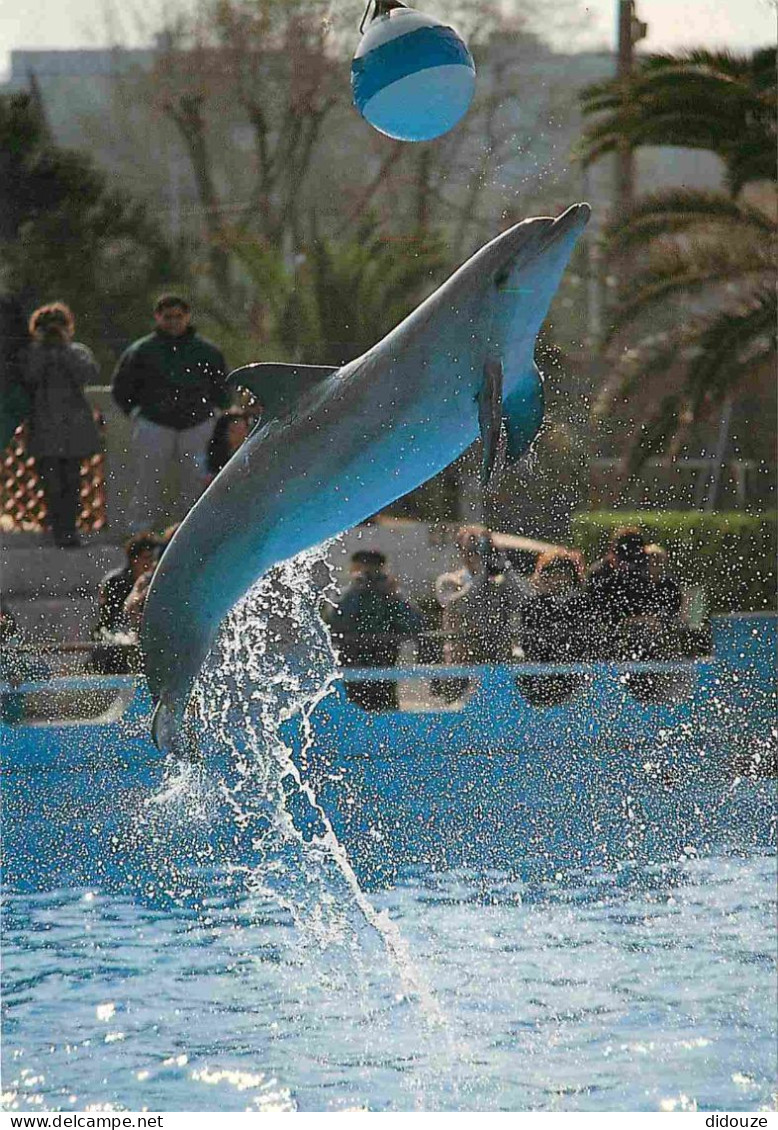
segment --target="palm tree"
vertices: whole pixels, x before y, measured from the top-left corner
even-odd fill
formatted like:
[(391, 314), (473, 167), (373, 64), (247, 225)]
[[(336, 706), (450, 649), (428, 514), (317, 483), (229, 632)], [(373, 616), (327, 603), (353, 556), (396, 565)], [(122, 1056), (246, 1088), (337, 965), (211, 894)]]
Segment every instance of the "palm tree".
[[(301, 275), (308, 292), (308, 307), (312, 315), (313, 340), (301, 342), (304, 352), (321, 355), (318, 363), (341, 364), (365, 351), (402, 320), (439, 281), (447, 264), (442, 240), (428, 233), (422, 238), (393, 238), (382, 233), (376, 220), (368, 214), (350, 240), (342, 242), (316, 238), (309, 248)], [(291, 324), (290, 347), (294, 341), (295, 327)]]
[[(247, 322), (241, 315), (243, 335), (265, 338), (264, 354), (271, 347), (297, 362), (338, 366), (364, 352), (403, 319), (440, 280), (448, 263), (443, 241), (436, 236), (395, 238), (381, 232), (377, 220), (368, 214), (349, 239), (314, 238), (296, 257), (292, 271), (281, 254), (258, 238), (237, 234), (228, 242), (258, 308)], [(215, 312), (222, 322), (235, 321), (234, 316)]]
[(587, 87), (581, 96), (584, 115), (597, 118), (584, 132), (582, 150), (585, 161), (592, 162), (626, 143), (631, 149), (646, 145), (680, 146), (718, 153), (726, 165), (728, 189), (735, 195), (750, 182), (776, 179), (776, 50), (770, 46), (747, 56), (701, 50), (688, 51), (679, 55), (653, 55), (641, 57), (638, 68), (626, 79), (616, 78)]
[[(597, 405), (602, 413), (616, 390), (623, 398), (650, 384), (654, 399), (630, 458), (630, 469), (637, 470), (650, 455), (666, 450), (669, 442), (694, 424), (718, 414), (728, 428), (734, 394), (753, 371), (775, 355), (776, 302), (774, 285), (777, 228), (774, 216), (744, 200), (743, 188), (755, 181), (776, 180), (775, 49), (765, 49), (748, 58), (696, 50), (682, 56), (648, 56), (629, 79), (603, 83), (584, 92), (584, 112), (601, 115), (584, 133), (584, 160), (592, 162), (620, 145), (678, 145), (715, 151), (724, 161), (730, 194), (673, 189), (639, 199), (606, 233), (608, 252), (617, 256), (644, 252), (612, 315), (611, 340), (632, 324), (664, 313), (671, 326), (665, 332), (645, 334), (637, 346), (624, 352)], [(688, 314), (690, 299), (697, 309)]]

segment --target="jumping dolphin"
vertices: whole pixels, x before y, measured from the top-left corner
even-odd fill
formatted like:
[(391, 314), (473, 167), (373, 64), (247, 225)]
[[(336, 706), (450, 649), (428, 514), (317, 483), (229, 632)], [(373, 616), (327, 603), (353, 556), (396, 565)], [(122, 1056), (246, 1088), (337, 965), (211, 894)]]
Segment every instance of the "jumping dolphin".
[(523, 453), (537, 434), (543, 415), (542, 380), (534, 362), (534, 343), (574, 246), (590, 215), (588, 204), (576, 204), (557, 218), (535, 218), (516, 224), (479, 250), (398, 326), (362, 356), (340, 368), (266, 364), (249, 365), (231, 375), (232, 383), (252, 390), (264, 408), (261, 422), (194, 506), (174, 536), (155, 573), (146, 602), (141, 641), (149, 687), (158, 704), (153, 730), (158, 743), (168, 747), (180, 726), (195, 681), (224, 617), (259, 577), (275, 565), (345, 531), (437, 474), (468, 448), (480, 434), (484, 442), (484, 479), (490, 475), (503, 429), (509, 458)]

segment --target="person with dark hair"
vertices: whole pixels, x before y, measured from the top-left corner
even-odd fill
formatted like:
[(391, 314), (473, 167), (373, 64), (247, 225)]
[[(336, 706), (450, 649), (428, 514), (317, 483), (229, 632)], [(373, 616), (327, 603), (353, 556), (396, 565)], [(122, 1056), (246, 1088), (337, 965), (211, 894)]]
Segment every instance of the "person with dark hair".
[(107, 574), (100, 584), (98, 599), (99, 604), (98, 619), (92, 631), (92, 639), (96, 642), (105, 645), (95, 649), (92, 655), (92, 667), (96, 672), (104, 674), (126, 674), (130, 669), (128, 653), (116, 646), (134, 643), (131, 624), (126, 609), (126, 603), (139, 579), (151, 574), (157, 564), (160, 540), (151, 530), (130, 537), (125, 545), (125, 565)]
[(30, 399), (28, 449), (36, 461), (43, 485), (54, 540), (59, 547), (78, 547), (77, 523), (79, 503), (81, 461), (100, 450), (100, 438), (91, 408), (82, 390), (88, 382), (98, 383), (99, 371), (95, 359), (87, 346), (73, 343), (75, 323), (72, 311), (62, 302), (39, 307), (33, 314), (28, 325), (33, 341), (26, 353), (23, 380)]
[[(563, 664), (577, 661), (584, 654), (583, 611), (582, 595), (584, 580), (584, 562), (581, 554), (574, 550), (557, 549), (541, 554), (537, 559), (532, 579), (533, 595), (522, 610), (521, 642), (525, 660), (530, 662)], [(519, 687), (526, 699), (535, 705), (551, 706), (568, 700), (581, 684), (580, 677), (564, 674), (521, 676)]]
[[(323, 617), (330, 627), (334, 645), (344, 666), (369, 667), (390, 667), (396, 664), (402, 641), (417, 636), (423, 625), (421, 613), (414, 605), (399, 595), (395, 579), (387, 572), (385, 555), (379, 551), (363, 550), (351, 555), (352, 582), (336, 605), (325, 607)], [(346, 683), (347, 698), (367, 710), (398, 710), (397, 687), (394, 681), (378, 681)]]
[(248, 413), (238, 408), (231, 408), (217, 419), (207, 451), (207, 460), (208, 482), (212, 481), (247, 438), (251, 427), (251, 419)]
[(645, 552), (646, 542), (640, 530), (635, 527), (622, 527), (613, 533), (606, 554), (590, 568), (587, 579), (587, 594), (592, 611), (615, 623), (627, 617), (643, 613), (647, 608), (650, 592), (648, 563)]
[(95, 632), (107, 631), (112, 632), (125, 630), (127, 626), (124, 611), (124, 604), (139, 577), (154, 568), (157, 560), (160, 540), (154, 533), (149, 531), (130, 537), (125, 545), (126, 560), (124, 566), (109, 573), (102, 580), (99, 590), (99, 612)]
[(538, 662), (566, 663), (578, 658), (582, 650), (580, 597), (584, 581), (584, 566), (581, 554), (573, 550), (558, 549), (541, 554), (537, 559), (532, 581), (534, 594), (522, 611), (522, 646), (526, 659)]
[(193, 505), (206, 483), (206, 450), (213, 432), (215, 415), (230, 406), (231, 398), (226, 382), (226, 363), (220, 350), (198, 334), (191, 320), (191, 310), (187, 301), (177, 294), (164, 294), (154, 306), (155, 331), (131, 345), (122, 355), (113, 376), (113, 396), (120, 409), (133, 420), (132, 447), (134, 458), (133, 493), (129, 509), (130, 529), (139, 530), (154, 522), (159, 515), (162, 488), (168, 469), (175, 464), (179, 469), (180, 501), (184, 512)]
[(652, 585), (650, 600), (651, 611), (665, 622), (677, 622), (682, 610), (682, 591), (677, 579), (670, 573), (668, 555), (666, 549), (658, 544), (654, 543), (645, 547), (648, 574)]
[(591, 629), (589, 637), (594, 654), (600, 658), (655, 658), (662, 650), (662, 640), (667, 634), (662, 627), (662, 623), (677, 615), (680, 605), (680, 590), (675, 581), (668, 577), (660, 583), (657, 566), (652, 566), (645, 539), (638, 527), (622, 527), (613, 533), (607, 554), (590, 569), (586, 590), (586, 603)]

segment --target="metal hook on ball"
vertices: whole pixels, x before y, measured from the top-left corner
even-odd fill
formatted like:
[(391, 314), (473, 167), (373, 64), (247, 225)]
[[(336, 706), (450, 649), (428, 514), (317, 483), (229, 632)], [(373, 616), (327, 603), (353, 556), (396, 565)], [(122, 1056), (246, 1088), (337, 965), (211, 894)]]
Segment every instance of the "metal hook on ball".
[(389, 14), (392, 10), (400, 8), (406, 8), (409, 6), (399, 0), (368, 0), (359, 28), (360, 35), (364, 32), (364, 28), (367, 21), (371, 6), (373, 7), (373, 13), (370, 18), (370, 22), (378, 18)]

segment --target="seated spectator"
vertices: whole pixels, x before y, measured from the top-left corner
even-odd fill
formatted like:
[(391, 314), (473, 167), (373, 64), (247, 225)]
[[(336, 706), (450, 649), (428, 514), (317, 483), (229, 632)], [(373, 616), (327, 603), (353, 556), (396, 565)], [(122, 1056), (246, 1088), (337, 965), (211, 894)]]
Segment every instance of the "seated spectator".
[(532, 581), (535, 593), (522, 610), (522, 645), (526, 658), (533, 661), (563, 663), (579, 658), (582, 650), (581, 623), (583, 610), (580, 597), (583, 588), (584, 574), (583, 558), (577, 551), (555, 550), (539, 555)]
[(242, 409), (233, 408), (222, 414), (217, 421), (207, 451), (207, 459), (208, 485), (217, 476), (232, 456), (246, 440), (252, 425), (252, 417)]
[[(555, 550), (539, 555), (532, 580), (535, 593), (522, 610), (522, 645), (526, 661), (545, 663), (568, 663), (577, 661), (583, 654), (583, 609), (582, 597), (584, 574), (583, 558), (577, 551)], [(575, 675), (552, 674), (520, 677), (519, 688), (526, 699), (534, 705), (550, 706), (568, 700), (581, 684), (581, 679)]]
[(633, 618), (651, 613), (653, 585), (650, 578), (643, 534), (635, 527), (624, 527), (614, 531), (607, 554), (589, 569), (585, 594), (586, 611), (589, 618), (589, 651), (593, 658), (617, 657), (622, 654), (623, 625)]
[(443, 574), (436, 583), (436, 591), (443, 608), (443, 630), (449, 636), (444, 645), (444, 659), (450, 663), (495, 663), (512, 661), (517, 615), (531, 594), (531, 587), (522, 579), (517, 577), (506, 560), (497, 552), (490, 532), (481, 527), (467, 527), (460, 532), (458, 540), (464, 563), (459, 573)]
[(125, 644), (131, 641), (131, 627), (125, 607), (126, 602), (138, 580), (155, 567), (160, 544), (160, 539), (150, 531), (130, 537), (125, 546), (126, 561), (124, 566), (109, 573), (101, 583), (99, 593), (99, 612), (97, 622), (92, 632), (92, 639), (108, 646), (95, 649), (92, 659), (92, 665), (95, 671), (105, 674), (127, 673), (127, 656), (115, 648), (117, 643)]
[(670, 658), (682, 650), (680, 617), (682, 594), (677, 581), (668, 572), (666, 551), (659, 545), (647, 546), (640, 530), (627, 526), (614, 534), (608, 554), (590, 572), (587, 593), (588, 612), (591, 618), (591, 638), (597, 647), (596, 654), (602, 657), (641, 660)]
[[(417, 608), (398, 594), (396, 580), (386, 572), (386, 557), (382, 552), (366, 550), (355, 553), (351, 559), (352, 581), (337, 604), (324, 608), (323, 617), (331, 629), (333, 642), (344, 666), (369, 667), (387, 667), (396, 665), (402, 640), (417, 636), (422, 627), (422, 617)], [(361, 683), (347, 683), (346, 692), (350, 700), (368, 710), (396, 710), (398, 706), (396, 682), (379, 680)]]
[(99, 613), (95, 631), (104, 630), (110, 632), (126, 630), (127, 624), (124, 609), (124, 604), (138, 578), (155, 566), (160, 539), (150, 531), (132, 536), (125, 544), (126, 561), (124, 566), (107, 574), (101, 583), (99, 593)]
[(141, 574), (136, 580), (131, 591), (124, 602), (124, 616), (130, 633), (137, 639), (139, 632), (149, 588), (156, 565), (156, 561), (153, 566)]
[(682, 599), (682, 590), (677, 580), (669, 572), (668, 552), (661, 546), (655, 543), (645, 547), (648, 574), (652, 584), (651, 601), (652, 611), (665, 620), (676, 619), (681, 615)]
[(460, 569), (440, 575), (435, 582), (436, 596), (441, 607), (445, 608), (450, 602), (468, 589), (482, 569), (482, 545), (484, 538), (491, 538), (485, 526), (475, 524), (462, 527), (458, 532), (456, 541), (463, 565)]

